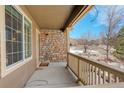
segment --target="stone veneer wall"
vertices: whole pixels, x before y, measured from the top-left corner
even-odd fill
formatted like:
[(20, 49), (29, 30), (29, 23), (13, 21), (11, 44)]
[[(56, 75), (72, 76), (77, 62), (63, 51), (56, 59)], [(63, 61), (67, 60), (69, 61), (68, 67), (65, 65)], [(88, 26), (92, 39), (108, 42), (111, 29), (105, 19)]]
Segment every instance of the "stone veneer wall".
[(58, 30), (41, 30), (40, 35), (40, 61), (43, 62), (65, 62), (67, 57), (67, 48), (66, 41), (67, 43), (66, 39), (66, 35), (64, 35), (64, 33), (62, 31)]

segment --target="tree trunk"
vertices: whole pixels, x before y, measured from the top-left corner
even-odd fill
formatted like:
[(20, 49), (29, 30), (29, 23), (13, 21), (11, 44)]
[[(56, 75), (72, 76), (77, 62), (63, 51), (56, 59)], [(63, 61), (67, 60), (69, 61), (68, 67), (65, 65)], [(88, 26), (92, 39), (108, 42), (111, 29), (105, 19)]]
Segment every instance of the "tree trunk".
[(84, 45), (84, 53), (87, 53), (87, 47), (88, 46)]
[(107, 42), (106, 52), (107, 52), (106, 57), (107, 63), (109, 59), (109, 44)]

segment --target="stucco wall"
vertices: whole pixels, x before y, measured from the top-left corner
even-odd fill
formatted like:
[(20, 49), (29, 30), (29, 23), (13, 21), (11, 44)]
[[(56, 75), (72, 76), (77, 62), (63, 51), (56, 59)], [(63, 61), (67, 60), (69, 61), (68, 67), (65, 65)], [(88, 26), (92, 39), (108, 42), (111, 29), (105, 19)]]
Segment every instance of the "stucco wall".
[[(35, 33), (37, 27), (38, 30), (38, 27), (36, 23), (35, 22), (26, 9), (25, 6), (20, 6), (26, 14), (32, 21), (33, 34), (32, 36), (33, 40), (32, 44), (33, 42), (33, 50), (32, 54), (33, 52), (33, 56), (32, 60), (31, 60), (14, 71), (5, 76), (6, 77), (0, 78), (0, 87), (23, 87), (25, 83), (30, 77), (36, 68), (36, 43), (35, 45), (36, 39), (35, 40), (36, 36), (35, 38), (36, 31)], [(0, 10), (4, 10), (3, 9), (3, 6), (0, 6)], [(1, 24), (5, 23), (1, 21), (0, 21), (0, 24)], [(2, 19), (2, 17), (0, 17), (0, 20), (3, 20)], [(2, 62), (3, 61), (0, 61), (0, 65)], [(2, 11), (0, 11), (1, 14)], [(1, 27), (2, 27), (1, 25), (0, 26)], [(1, 37), (1, 33), (0, 35)], [(1, 32), (1, 29), (0, 30)]]
[(66, 45), (67, 43), (66, 36), (62, 31), (58, 30), (40, 30), (40, 61), (43, 62), (61, 62), (66, 61), (67, 53), (67, 45)]

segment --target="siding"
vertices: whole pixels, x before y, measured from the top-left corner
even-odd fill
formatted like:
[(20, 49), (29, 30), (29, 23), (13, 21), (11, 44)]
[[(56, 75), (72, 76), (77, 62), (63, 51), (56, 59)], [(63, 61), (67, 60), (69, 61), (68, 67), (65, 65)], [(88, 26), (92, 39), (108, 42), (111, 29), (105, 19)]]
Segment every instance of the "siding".
[[(33, 44), (33, 57), (31, 61), (26, 63), (26, 64), (17, 69), (9, 74), (3, 78), (0, 78), (0, 87), (23, 87), (25, 83), (30, 77), (35, 70), (36, 68), (36, 43), (35, 45), (36, 39), (35, 40), (36, 36), (35, 38), (36, 31), (35, 33), (37, 27), (37, 29), (39, 29), (37, 25), (31, 16), (28, 12), (26, 8), (24, 7), (26, 6), (20, 6), (21, 8), (32, 21), (33, 35), (32, 34), (33, 38), (32, 36), (33, 40), (32, 42)], [(2, 19), (2, 17), (0, 17), (0, 24), (3, 23), (5, 23), (1, 21)], [(3, 9), (3, 6), (0, 6), (0, 10), (4, 10)], [(1, 28), (2, 26), (3, 25), (0, 25)], [(0, 11), (1, 14), (2, 11)], [(1, 61), (0, 64), (1, 66)], [(0, 35), (1, 37), (1, 33)], [(1, 48), (0, 50), (1, 52)], [(0, 30), (1, 32), (1, 29)]]

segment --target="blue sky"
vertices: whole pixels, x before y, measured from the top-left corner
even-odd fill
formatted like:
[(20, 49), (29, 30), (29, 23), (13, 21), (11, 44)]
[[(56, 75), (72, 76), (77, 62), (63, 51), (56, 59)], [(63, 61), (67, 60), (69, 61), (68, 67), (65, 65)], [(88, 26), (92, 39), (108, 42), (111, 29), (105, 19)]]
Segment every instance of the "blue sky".
[[(96, 9), (94, 8), (83, 17), (75, 24), (70, 32), (70, 37), (73, 38), (77, 39), (81, 37), (86, 34), (87, 30), (88, 31), (90, 32), (92, 36), (91, 37), (92, 39), (96, 39), (100, 37), (99, 36), (101, 32), (106, 30), (107, 28), (106, 24), (104, 20), (105, 20), (105, 11), (110, 8), (112, 7), (110, 6), (96, 6), (95, 5)], [(119, 6), (119, 8), (123, 8), (124, 6)], [(97, 12), (98, 10), (98, 14)]]

